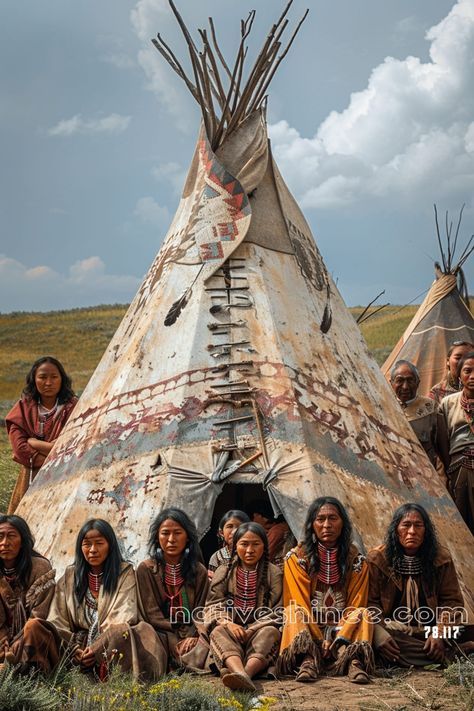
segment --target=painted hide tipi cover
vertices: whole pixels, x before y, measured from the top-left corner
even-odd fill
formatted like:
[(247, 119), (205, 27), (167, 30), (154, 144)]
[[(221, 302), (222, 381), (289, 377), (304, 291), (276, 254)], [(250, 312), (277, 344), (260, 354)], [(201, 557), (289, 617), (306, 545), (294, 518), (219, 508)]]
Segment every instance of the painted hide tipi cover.
[(435, 208), (436, 225), (441, 254), (442, 265), (435, 263), (435, 279), (426, 296), (407, 328), (382, 366), (383, 373), (389, 380), (391, 369), (398, 360), (408, 360), (416, 365), (420, 375), (419, 395), (427, 395), (432, 388), (446, 377), (446, 361), (448, 349), (453, 343), (460, 342), (474, 343), (474, 319), (470, 309), (468, 291), (462, 267), (474, 249), (471, 245), (472, 237), (458, 259), (455, 258), (456, 248), (462, 216), (462, 208), (460, 213), (456, 231), (454, 235), (446, 217), (446, 236), (447, 248), (443, 249), (439, 230), (437, 213)]
[[(268, 142), (264, 107), (265, 83), (278, 60), (274, 44), (282, 27), (280, 18), (265, 44), (259, 70), (227, 96), (213, 71), (202, 78), (211, 48), (193, 57), (200, 64), (192, 88), (202, 104), (204, 119), (179, 207), (161, 249), (50, 456), (19, 507), (34, 529), (38, 547), (60, 570), (71, 560), (76, 533), (85, 519), (97, 515), (112, 522), (125, 545), (127, 556), (135, 562), (145, 557), (147, 533), (151, 518), (165, 505), (181, 506), (195, 521), (202, 536), (209, 526), (216, 498), (227, 483), (259, 483), (266, 489), (276, 513), (282, 510), (296, 536), (300, 533), (308, 504), (320, 494), (337, 495), (349, 509), (357, 534), (368, 547), (379, 544), (394, 507), (405, 501), (418, 500), (431, 511), (444, 542), (450, 543), (466, 589), (472, 587), (472, 538), (424, 454), (325, 267), (307, 223), (279, 173)], [(209, 109), (210, 81), (222, 107), (222, 121)], [(243, 26), (242, 47), (252, 14)], [(239, 67), (229, 73), (239, 77)]]

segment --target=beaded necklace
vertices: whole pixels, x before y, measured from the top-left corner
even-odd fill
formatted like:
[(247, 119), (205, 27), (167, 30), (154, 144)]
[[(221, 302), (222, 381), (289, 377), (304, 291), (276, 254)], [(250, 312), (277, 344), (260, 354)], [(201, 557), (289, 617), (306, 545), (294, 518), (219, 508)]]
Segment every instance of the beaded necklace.
[(257, 586), (258, 566), (252, 570), (245, 569), (238, 565), (236, 575), (236, 592), (234, 598), (234, 605), (235, 607), (244, 611), (255, 609), (257, 602)]
[(401, 559), (397, 561), (395, 568), (396, 572), (402, 575), (410, 576), (414, 576), (422, 574), (422, 564), (420, 558), (416, 556), (410, 556), (404, 555)]
[(175, 588), (184, 585), (184, 579), (181, 573), (181, 564), (180, 562), (176, 564), (166, 563), (165, 564), (164, 580), (166, 586)]
[(98, 598), (100, 587), (103, 581), (103, 572), (97, 574), (91, 573), (93, 572), (88, 572), (88, 583), (89, 589), (94, 597)]
[(337, 547), (329, 549), (318, 541), (318, 552), (320, 564), (318, 572), (318, 579), (323, 583), (329, 585), (336, 585), (340, 580), (341, 575), (337, 557), (338, 551)]
[(4, 576), (6, 580), (10, 583), (15, 581), (17, 576), (16, 571), (17, 570), (13, 567), (14, 568), (4, 568)]
[(178, 612), (181, 616), (185, 610), (189, 610), (189, 602), (184, 579), (181, 572), (181, 563), (173, 564), (165, 562), (164, 569), (164, 574), (163, 578), (167, 603), (165, 613), (172, 622), (177, 620)]
[(48, 420), (52, 418), (57, 411), (59, 406), (58, 398), (53, 407), (48, 410), (39, 400), (38, 408), (39, 430), (39, 436), (40, 438), (44, 436), (44, 427)]

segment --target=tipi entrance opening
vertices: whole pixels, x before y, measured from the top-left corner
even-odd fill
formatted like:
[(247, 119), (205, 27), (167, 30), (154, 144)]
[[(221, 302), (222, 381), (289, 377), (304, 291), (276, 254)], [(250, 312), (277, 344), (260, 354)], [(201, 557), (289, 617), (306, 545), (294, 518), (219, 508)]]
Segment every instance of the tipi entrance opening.
[(211, 556), (222, 544), (219, 542), (217, 534), (219, 521), (226, 512), (232, 509), (238, 509), (244, 511), (250, 516), (253, 503), (257, 501), (265, 500), (270, 504), (268, 495), (260, 484), (242, 483), (227, 483), (216, 501), (209, 531), (205, 534), (200, 543), (206, 566)]

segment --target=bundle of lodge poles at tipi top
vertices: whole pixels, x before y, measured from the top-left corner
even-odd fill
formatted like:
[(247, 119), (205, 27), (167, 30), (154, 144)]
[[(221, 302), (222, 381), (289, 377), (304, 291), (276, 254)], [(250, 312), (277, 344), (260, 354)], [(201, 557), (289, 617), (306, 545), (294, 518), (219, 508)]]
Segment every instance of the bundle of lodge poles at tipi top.
[[(158, 32), (156, 39), (152, 39), (153, 44), (183, 81), (200, 106), (207, 136), (214, 152), (226, 139), (252, 112), (262, 107), (266, 100), (267, 90), (278, 67), (286, 55), (308, 13), (307, 9), (283, 50), (282, 36), (289, 22), (286, 16), (293, 2), (290, 0), (277, 22), (273, 25), (261, 50), (252, 68), (244, 82), (244, 67), (248, 49), (246, 41), (251, 31), (256, 12), (251, 10), (246, 20), (241, 20), (241, 38), (234, 66), (230, 69), (219, 47), (213, 20), (209, 17), (210, 41), (207, 31), (203, 29), (198, 30), (202, 40), (202, 50), (198, 49), (173, 1), (169, 0), (169, 4), (179, 24), (187, 44), (194, 78), (194, 83), (186, 74), (182, 66), (171, 49)], [(228, 79), (228, 89), (224, 88), (223, 74)]]
[(430, 464), (325, 267), (306, 220), (279, 173), (268, 139), (264, 104), (268, 85), (301, 23), (283, 48), (282, 39), (291, 2), (272, 29), (245, 80), (246, 41), (253, 22), (253, 13), (241, 24), (240, 43), (233, 69), (223, 60), (212, 21), (209, 36), (201, 31), (202, 49), (198, 51), (174, 5), (170, 3), (186, 38), (193, 80), (160, 36), (156, 44), (201, 105), (203, 121), (179, 205), (161, 249), (49, 457), (20, 506), (34, 530), (38, 546), (60, 571), (72, 559), (76, 532), (88, 516), (108, 518), (125, 544), (127, 558), (136, 563), (145, 558), (149, 523), (164, 506), (184, 508), (203, 537), (220, 512), (263, 495), (269, 499), (275, 514), (282, 513), (296, 537), (300, 536), (307, 508), (318, 495), (335, 495), (348, 508), (359, 544), (368, 548), (379, 544), (396, 506), (414, 500), (428, 508), (443, 542), (450, 547), (463, 583), (467, 604), (473, 607), (472, 537)]

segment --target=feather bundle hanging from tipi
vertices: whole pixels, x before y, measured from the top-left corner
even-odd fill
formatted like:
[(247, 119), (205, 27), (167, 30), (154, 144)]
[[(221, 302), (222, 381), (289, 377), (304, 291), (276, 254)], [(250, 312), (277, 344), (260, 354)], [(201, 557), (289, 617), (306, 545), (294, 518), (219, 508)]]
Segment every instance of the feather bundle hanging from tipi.
[(40, 550), (51, 556), (59, 569), (70, 560), (77, 529), (88, 515), (109, 518), (127, 545), (127, 555), (135, 562), (145, 555), (148, 526), (153, 515), (164, 505), (179, 505), (195, 519), (201, 536), (208, 528), (217, 496), (228, 483), (259, 483), (266, 489), (276, 513), (281, 510), (298, 536), (308, 504), (319, 494), (337, 495), (348, 507), (356, 530), (367, 546), (379, 544), (392, 510), (407, 499), (421, 502), (431, 511), (444, 541), (454, 543), (456, 560), (468, 586), (471, 537), (412, 432), (325, 267), (307, 223), (282, 178), (274, 161), (266, 132), (265, 97), (270, 80), (287, 50), (280, 47), (291, 2), (273, 28), (245, 81), (246, 41), (253, 22), (253, 12), (241, 26), (241, 42), (233, 69), (224, 62), (211, 21), (211, 39), (201, 30), (202, 49), (198, 50), (172, 2), (190, 53), (194, 81), (188, 78), (171, 49), (158, 37), (156, 44), (202, 106), (203, 122), (179, 206), (161, 249), (48, 460), (21, 506), (34, 528)]

